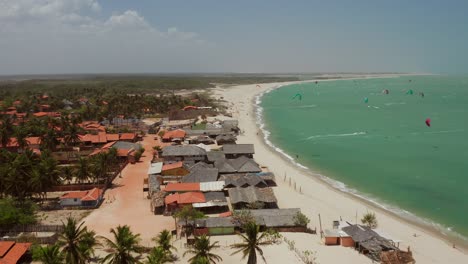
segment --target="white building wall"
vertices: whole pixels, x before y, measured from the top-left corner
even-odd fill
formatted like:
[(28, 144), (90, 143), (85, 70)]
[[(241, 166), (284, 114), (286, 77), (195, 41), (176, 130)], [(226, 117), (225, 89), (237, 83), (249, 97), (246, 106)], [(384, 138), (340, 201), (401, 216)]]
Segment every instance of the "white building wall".
[(80, 206), (81, 204), (81, 200), (77, 198), (72, 198), (68, 199), (61, 199), (60, 202), (61, 206)]

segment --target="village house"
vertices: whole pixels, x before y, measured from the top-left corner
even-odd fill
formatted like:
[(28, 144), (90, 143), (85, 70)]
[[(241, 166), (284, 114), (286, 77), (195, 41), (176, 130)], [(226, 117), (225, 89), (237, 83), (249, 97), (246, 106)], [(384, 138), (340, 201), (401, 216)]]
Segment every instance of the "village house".
[(173, 163), (165, 164), (162, 166), (162, 170), (161, 174), (164, 176), (184, 176), (188, 174), (189, 174), (190, 171), (185, 167), (182, 161), (181, 161)]
[(19, 243), (12, 241), (0, 241), (0, 264), (8, 264), (27, 263), (31, 263), (31, 255), (29, 251), (31, 247), (32, 243)]
[(214, 168), (200, 168), (193, 170), (187, 175), (182, 178), (181, 182), (212, 182), (217, 180), (218, 176), (218, 169)]
[(232, 159), (237, 158), (241, 156), (244, 156), (248, 158), (253, 158), (254, 150), (254, 145), (252, 144), (226, 144), (228, 145), (223, 145), (223, 152), (225, 153), (225, 157), (228, 159)]
[(166, 212), (170, 213), (174, 212), (179, 209), (185, 207), (183, 206), (191, 205), (195, 203), (205, 203), (206, 201), (205, 196), (203, 193), (199, 192), (186, 192), (182, 193), (177, 193), (171, 194), (165, 197), (166, 211)]
[(277, 208), (277, 200), (273, 192), (272, 188), (267, 187), (265, 188), (256, 188), (251, 186), (244, 188), (232, 188), (228, 189), (228, 192), (230, 199), (233, 208), (238, 209), (246, 208), (251, 205), (254, 204), (260, 205), (264, 208)]
[(239, 187), (243, 188), (251, 186), (259, 188), (268, 187), (270, 186), (268, 182), (261, 177), (256, 175), (257, 174), (224, 174), (220, 176), (220, 180), (225, 181), (226, 185), (224, 186), (227, 188), (234, 188)]
[(218, 169), (220, 174), (239, 173), (257, 173), (262, 171), (259, 165), (252, 159), (244, 156), (240, 156), (240, 157), (232, 159), (219, 159), (214, 162), (214, 166)]
[(227, 134), (221, 134), (223, 135), (219, 135), (216, 137), (216, 141), (218, 145), (236, 144), (237, 139), (236, 136)]
[(352, 243), (357, 250), (362, 253), (375, 260), (380, 260), (380, 256), (382, 252), (398, 250), (392, 241), (383, 237), (369, 227), (361, 225), (350, 225), (340, 229), (351, 237), (352, 241), (348, 242), (350, 244)]
[(163, 148), (162, 157), (166, 163), (172, 163), (182, 161), (191, 161), (195, 163), (197, 162), (206, 160), (206, 150), (197, 146), (189, 145), (183, 145), (178, 146), (167, 146)]
[(177, 130), (165, 131), (165, 132), (162, 137), (162, 141), (165, 142), (175, 142), (180, 143), (184, 141), (186, 134), (186, 133), (184, 130), (180, 129), (175, 129)]
[(208, 192), (207, 192), (203, 193), (205, 197), (205, 202), (203, 202), (193, 203), (192, 206), (197, 209), (205, 213), (210, 213), (210, 214), (222, 212), (229, 210), (227, 200), (223, 191), (212, 191)]
[(60, 205), (63, 207), (71, 206), (86, 207), (97, 207), (103, 199), (103, 190), (96, 188), (86, 191), (78, 191), (70, 192), (66, 193), (60, 197)]

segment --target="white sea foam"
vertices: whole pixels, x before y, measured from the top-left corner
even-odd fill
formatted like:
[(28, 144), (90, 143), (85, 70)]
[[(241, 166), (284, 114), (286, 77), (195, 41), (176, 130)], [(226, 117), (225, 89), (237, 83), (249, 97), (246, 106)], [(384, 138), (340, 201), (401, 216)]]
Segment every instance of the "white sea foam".
[(403, 102), (391, 102), (389, 103), (385, 103), (386, 106), (397, 105), (404, 105), (407, 103)]
[(313, 135), (306, 138), (303, 140), (308, 140), (318, 138), (338, 137), (358, 136), (359, 135), (366, 135), (367, 133), (363, 131), (359, 132), (350, 133), (338, 134), (333, 134), (317, 135)]
[[(278, 85), (259, 94), (255, 97), (256, 113), (256, 121), (264, 136), (265, 143), (281, 155), (285, 157), (297, 166), (312, 173), (316, 177), (317, 177), (331, 186), (345, 193), (347, 193), (364, 200), (372, 204), (377, 207), (395, 214), (407, 220), (421, 224), (432, 228), (445, 235), (449, 235), (465, 241), (468, 243), (468, 238), (460, 234), (453, 231), (451, 227), (444, 226), (429, 219), (420, 217), (408, 211), (379, 200), (371, 195), (359, 192), (355, 189), (349, 187), (344, 183), (330, 178), (324, 175), (314, 172), (307, 167), (295, 161), (293, 157), (280, 148), (274, 145), (269, 139), (271, 133), (265, 128), (265, 124), (263, 120), (263, 109), (260, 104), (262, 96), (270, 92), (283, 86), (284, 85)], [(316, 135), (319, 136), (354, 136), (368, 134), (362, 131), (346, 134)], [(453, 130), (449, 131), (434, 131), (437, 132), (441, 132), (445, 133), (454, 132), (461, 132), (461, 130)]]

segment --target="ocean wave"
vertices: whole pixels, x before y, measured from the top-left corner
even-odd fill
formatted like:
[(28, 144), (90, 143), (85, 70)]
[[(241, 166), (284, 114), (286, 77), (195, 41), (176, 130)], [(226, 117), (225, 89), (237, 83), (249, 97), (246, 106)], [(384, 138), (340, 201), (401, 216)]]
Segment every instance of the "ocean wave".
[(310, 136), (304, 139), (304, 140), (308, 140), (318, 138), (338, 137), (356, 136), (361, 135), (366, 135), (367, 133), (363, 131), (359, 132), (350, 133), (340, 134), (334, 134), (316, 135)]
[[(256, 113), (256, 122), (263, 134), (265, 143), (281, 155), (285, 157), (298, 167), (309, 172), (334, 188), (338, 190), (351, 195), (368, 202), (373, 205), (384, 210), (395, 214), (402, 218), (414, 223), (418, 223), (438, 231), (442, 234), (457, 238), (468, 243), (468, 238), (454, 231), (452, 227), (448, 227), (429, 219), (420, 217), (408, 211), (393, 205), (391, 205), (369, 194), (360, 192), (355, 189), (348, 186), (344, 183), (333, 179), (319, 173), (314, 172), (307, 167), (295, 161), (293, 157), (280, 148), (274, 145), (269, 139), (271, 133), (265, 128), (265, 124), (263, 120), (263, 109), (261, 106), (261, 97), (270, 92), (283, 86), (284, 85), (278, 85), (259, 94), (255, 97)], [(354, 136), (368, 134), (362, 131), (346, 134), (340, 134), (318, 135), (316, 136)], [(454, 132), (461, 132), (461, 130), (450, 130), (445, 131), (434, 131), (437, 132), (441, 132), (445, 133)]]

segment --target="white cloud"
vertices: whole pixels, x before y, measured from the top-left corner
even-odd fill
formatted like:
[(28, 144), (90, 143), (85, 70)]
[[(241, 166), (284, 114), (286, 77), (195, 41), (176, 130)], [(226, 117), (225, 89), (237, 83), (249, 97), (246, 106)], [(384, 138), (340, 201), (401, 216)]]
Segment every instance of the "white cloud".
[(105, 23), (104, 25), (112, 28), (135, 29), (150, 29), (151, 27), (145, 20), (142, 16), (139, 15), (137, 11), (132, 10), (128, 10), (124, 12), (124, 13), (116, 15), (112, 15)]
[(128, 10), (121, 12), (115, 12), (109, 17), (102, 19), (101, 6), (97, 0), (0, 0), (0, 58), (0, 74), (25, 73), (86, 72), (135, 72), (174, 71), (177, 63), (184, 65), (194, 64), (193, 54), (201, 57), (203, 52), (209, 49), (207, 42), (201, 39), (197, 33), (182, 31), (175, 27), (160, 31), (135, 10)]

